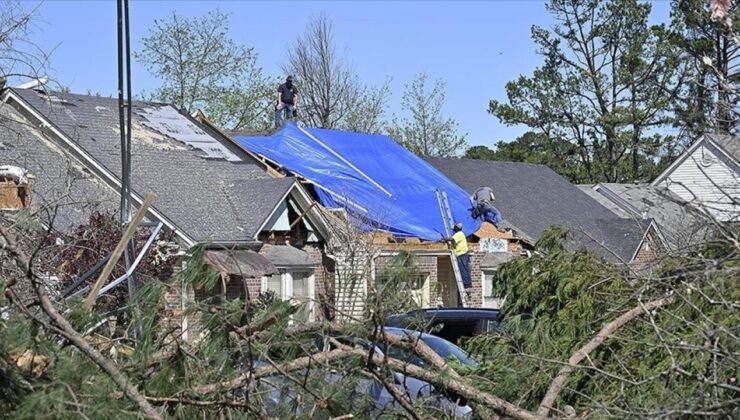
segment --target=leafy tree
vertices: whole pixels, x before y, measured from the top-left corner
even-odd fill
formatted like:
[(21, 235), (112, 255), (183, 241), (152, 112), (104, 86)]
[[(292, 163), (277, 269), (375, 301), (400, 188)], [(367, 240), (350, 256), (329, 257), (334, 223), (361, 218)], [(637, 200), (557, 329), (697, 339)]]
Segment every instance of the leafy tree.
[(166, 19), (157, 19), (146, 37), (142, 39), (143, 49), (134, 54), (136, 59), (143, 64), (152, 75), (161, 80), (161, 86), (145, 97), (149, 99), (171, 103), (192, 113), (200, 107), (212, 122), (227, 129), (262, 128), (269, 127), (274, 110), (273, 83), (263, 75), (262, 70), (257, 64), (257, 54), (250, 48), (237, 44), (228, 36), (229, 24), (229, 15), (216, 10), (199, 17), (187, 18), (174, 12)]
[(445, 118), (442, 112), (445, 99), (445, 82), (441, 79), (437, 79), (431, 89), (427, 86), (428, 76), (420, 72), (411, 83), (407, 84), (402, 99), (401, 106), (402, 110), (406, 111), (407, 117), (400, 120), (395, 117), (389, 130), (389, 134), (402, 145), (411, 151), (421, 156), (453, 156), (466, 146), (466, 134), (460, 135), (458, 131), (458, 123), (452, 118)]
[(550, 0), (546, 7), (557, 23), (551, 30), (533, 26), (531, 35), (545, 61), (530, 77), (523, 76), (506, 84), (508, 102), (490, 101), (489, 112), (507, 125), (523, 124), (548, 139), (558, 139), (555, 144), (565, 140), (574, 146), (583, 174), (577, 182), (617, 182), (649, 180), (661, 169), (654, 162), (668, 152), (674, 138), (660, 134), (659, 130), (672, 123), (671, 105), (680, 84), (676, 55), (662, 26), (648, 27), (651, 4), (630, 0)]
[(740, 72), (738, 68), (740, 57), (740, 48), (736, 35), (740, 16), (736, 2), (729, 10), (729, 21), (716, 22), (711, 18), (710, 0), (674, 0), (672, 4), (672, 15), (671, 40), (683, 53), (683, 70), (688, 81), (685, 85), (678, 103), (678, 114), (681, 127), (685, 128), (692, 137), (708, 132), (734, 133), (738, 125), (737, 97), (740, 86)]
[(384, 125), (383, 117), (389, 96), (389, 81), (378, 87), (364, 86), (346, 60), (336, 52), (332, 30), (332, 21), (324, 15), (317, 15), (310, 20), (302, 36), (296, 39), (287, 52), (287, 60), (283, 67), (283, 72), (294, 76), (299, 89), (299, 117), (312, 126), (324, 128), (340, 128), (354, 131), (378, 133)]
[(546, 165), (561, 175), (573, 182), (577, 182), (585, 176), (577, 156), (576, 147), (567, 141), (558, 141), (558, 139), (551, 139), (543, 134), (529, 131), (511, 142), (497, 141), (495, 151), (483, 146), (474, 146), (467, 150), (464, 157), (474, 159), (520, 162), (540, 164)]

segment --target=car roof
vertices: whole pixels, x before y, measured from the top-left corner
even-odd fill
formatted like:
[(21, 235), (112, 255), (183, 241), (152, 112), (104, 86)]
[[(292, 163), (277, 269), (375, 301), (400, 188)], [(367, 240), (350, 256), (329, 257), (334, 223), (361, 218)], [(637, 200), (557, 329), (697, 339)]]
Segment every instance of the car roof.
[(497, 320), (501, 317), (499, 309), (485, 308), (428, 308), (411, 311), (404, 314), (395, 315), (393, 316), (416, 317), (424, 316), (424, 318), (445, 319), (453, 320), (452, 319), (470, 320), (474, 319)]
[(401, 335), (409, 334), (421, 337), (422, 339), (426, 337), (430, 337), (435, 339), (439, 339), (440, 337), (425, 333), (420, 331), (402, 328), (396, 327), (391, 327), (387, 326), (383, 328), (385, 332), (395, 335)]

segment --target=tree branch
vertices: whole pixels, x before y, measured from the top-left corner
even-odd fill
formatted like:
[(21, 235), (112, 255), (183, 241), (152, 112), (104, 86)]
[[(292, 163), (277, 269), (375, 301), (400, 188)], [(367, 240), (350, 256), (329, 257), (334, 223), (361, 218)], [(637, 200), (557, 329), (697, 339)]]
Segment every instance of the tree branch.
[(127, 397), (137, 404), (146, 417), (152, 419), (162, 419), (159, 414), (124, 374), (119, 371), (115, 365), (87, 342), (57, 310), (40, 281), (33, 272), (30, 259), (20, 248), (14, 236), (10, 230), (0, 226), (0, 234), (4, 239), (3, 248), (8, 251), (33, 285), (43, 310), (59, 328), (55, 331), (72, 343), (75, 347), (106, 372)]
[(542, 417), (547, 417), (549, 412), (558, 396), (563, 389), (570, 374), (574, 371), (578, 364), (586, 358), (608, 338), (615, 332), (626, 324), (644, 313), (667, 305), (673, 302), (673, 297), (658, 299), (636, 307), (623, 314), (605, 325), (596, 336), (575, 352), (568, 360), (568, 364), (562, 367), (550, 385), (538, 409), (537, 414)]

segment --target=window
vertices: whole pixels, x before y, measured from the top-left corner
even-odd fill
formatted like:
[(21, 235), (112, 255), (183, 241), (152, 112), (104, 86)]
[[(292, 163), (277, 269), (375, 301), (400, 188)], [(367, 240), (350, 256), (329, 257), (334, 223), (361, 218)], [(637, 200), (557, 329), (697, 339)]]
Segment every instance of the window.
[(268, 277), (263, 277), (262, 286), (262, 291), (273, 291), (278, 299), (285, 300), (289, 300), (293, 303), (301, 305), (299, 309), (293, 316), (294, 321), (308, 322), (313, 320), (314, 316), (313, 306), (314, 294), (314, 275), (312, 271), (283, 271)]
[(377, 288), (385, 288), (389, 281), (401, 282), (394, 285), (409, 297), (414, 307), (425, 308), (430, 306), (430, 298), (429, 273), (415, 273), (402, 276), (403, 280), (395, 276), (391, 276), (387, 273), (376, 273), (375, 282)]
[(502, 299), (494, 295), (492, 291), (494, 279), (496, 274), (496, 270), (484, 270), (482, 273), (483, 278), (482, 281), (483, 307), (486, 308), (490, 308), (499, 309), (502, 302)]

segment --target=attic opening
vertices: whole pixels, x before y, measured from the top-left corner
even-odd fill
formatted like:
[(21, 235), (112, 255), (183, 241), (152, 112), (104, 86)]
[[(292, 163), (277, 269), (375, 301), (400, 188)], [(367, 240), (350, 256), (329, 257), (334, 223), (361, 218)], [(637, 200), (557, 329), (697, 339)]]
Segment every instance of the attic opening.
[(13, 210), (26, 208), (31, 206), (33, 185), (35, 180), (34, 176), (28, 173), (26, 169), (14, 166), (6, 165), (0, 167), (0, 210)]
[(299, 241), (304, 242), (319, 242), (320, 238), (315, 227), (308, 216), (313, 204), (304, 210), (290, 195), (285, 200), (281, 202), (258, 236), (258, 240), (265, 242)]

